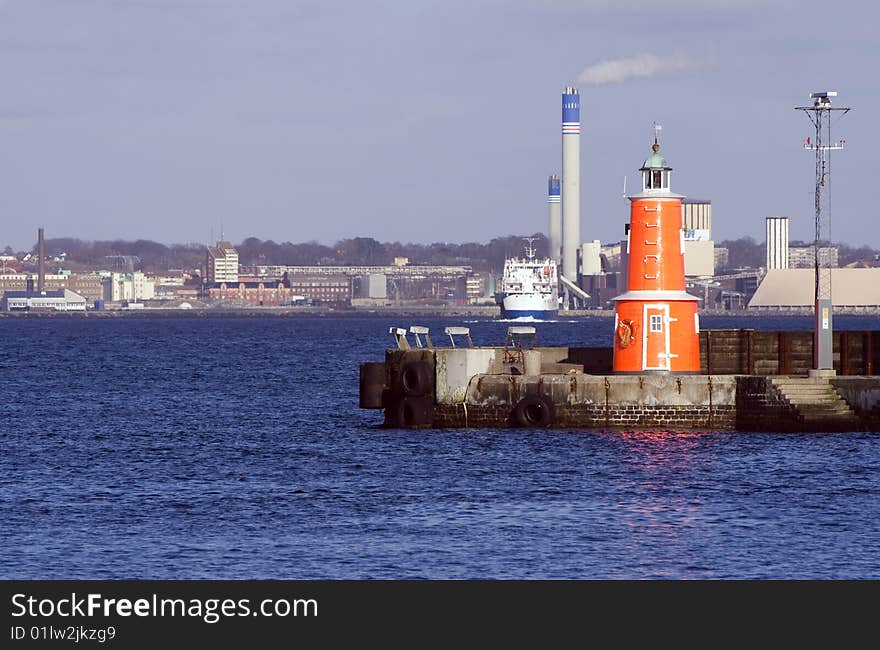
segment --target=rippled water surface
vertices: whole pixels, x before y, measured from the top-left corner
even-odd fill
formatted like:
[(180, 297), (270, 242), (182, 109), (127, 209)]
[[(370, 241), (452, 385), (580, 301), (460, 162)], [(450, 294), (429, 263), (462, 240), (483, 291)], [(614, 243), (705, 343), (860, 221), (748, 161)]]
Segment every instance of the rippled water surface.
[[(380, 430), (381, 412), (357, 409), (357, 363), (381, 359), (391, 325), (410, 325), (400, 318), (76, 319), (0, 319), (0, 578), (597, 578), (880, 577), (880, 434), (655, 433), (632, 431)], [(537, 324), (541, 344), (607, 345), (612, 322), (594, 318)], [(809, 319), (704, 319), (704, 327), (810, 328)], [(477, 344), (501, 344), (507, 324), (480, 319), (470, 323)], [(836, 319), (837, 328), (874, 329), (877, 319)], [(439, 343), (443, 326), (463, 322), (426, 319)]]

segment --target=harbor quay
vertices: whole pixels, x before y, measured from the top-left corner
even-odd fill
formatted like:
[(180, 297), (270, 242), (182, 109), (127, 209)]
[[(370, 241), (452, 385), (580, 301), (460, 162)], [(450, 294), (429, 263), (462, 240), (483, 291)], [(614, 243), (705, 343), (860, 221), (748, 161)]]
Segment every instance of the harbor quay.
[[(653, 373), (616, 374), (611, 370), (612, 348), (530, 347), (534, 328), (512, 326), (505, 346), (387, 349), (384, 361), (364, 363), (360, 368), (360, 407), (384, 411), (383, 426), (393, 428), (535, 428), (764, 431), (775, 432), (821, 432), (875, 430), (880, 426), (880, 376), (874, 376), (876, 343), (880, 343), (879, 332), (847, 332), (835, 339), (838, 360), (845, 361), (840, 374), (809, 375), (809, 332), (755, 332), (751, 330), (704, 330), (700, 338), (700, 372), (695, 374)], [(447, 328), (461, 336), (467, 328)]]

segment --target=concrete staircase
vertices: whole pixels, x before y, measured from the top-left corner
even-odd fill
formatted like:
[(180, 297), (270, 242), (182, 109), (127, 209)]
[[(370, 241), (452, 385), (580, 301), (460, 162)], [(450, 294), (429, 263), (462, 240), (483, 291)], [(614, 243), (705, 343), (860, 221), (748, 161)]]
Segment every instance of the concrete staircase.
[(860, 429), (860, 420), (845, 400), (840, 397), (827, 378), (813, 378), (780, 376), (771, 378), (772, 384), (797, 413), (799, 419), (807, 431), (854, 431)]

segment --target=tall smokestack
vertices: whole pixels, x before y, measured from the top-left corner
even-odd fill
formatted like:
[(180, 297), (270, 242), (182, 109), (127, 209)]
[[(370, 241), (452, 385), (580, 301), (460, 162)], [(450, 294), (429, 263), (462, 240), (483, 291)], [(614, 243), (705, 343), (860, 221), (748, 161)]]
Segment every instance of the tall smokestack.
[(562, 96), (562, 242), (562, 274), (570, 281), (577, 282), (577, 252), (580, 242), (580, 128), (579, 93), (575, 87), (567, 86)]
[(44, 291), (45, 287), (45, 256), (44, 233), (44, 229), (39, 227), (38, 232), (38, 276), (37, 291), (40, 292)]
[(561, 199), (560, 196), (560, 178), (555, 174), (549, 177), (548, 184), (548, 197), (549, 219), (548, 231), (549, 249), (549, 256), (558, 262), (561, 255), (562, 229)]

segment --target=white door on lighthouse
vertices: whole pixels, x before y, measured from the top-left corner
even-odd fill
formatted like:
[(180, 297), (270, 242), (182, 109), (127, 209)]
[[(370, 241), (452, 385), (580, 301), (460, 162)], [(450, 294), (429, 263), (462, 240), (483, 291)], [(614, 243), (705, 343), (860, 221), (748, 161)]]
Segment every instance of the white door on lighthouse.
[(642, 364), (643, 370), (670, 370), (669, 345), (670, 341), (669, 328), (669, 306), (665, 304), (645, 304), (643, 318), (643, 345)]

